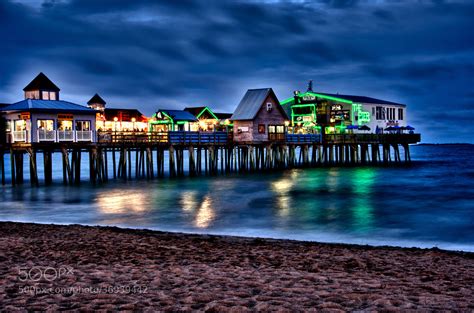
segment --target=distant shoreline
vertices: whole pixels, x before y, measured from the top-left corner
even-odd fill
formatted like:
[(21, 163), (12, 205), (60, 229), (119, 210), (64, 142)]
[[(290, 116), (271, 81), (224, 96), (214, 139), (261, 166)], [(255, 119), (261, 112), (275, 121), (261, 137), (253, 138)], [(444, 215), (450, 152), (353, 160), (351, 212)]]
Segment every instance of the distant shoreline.
[(419, 143), (414, 145), (418, 146), (422, 146), (435, 145), (435, 146), (444, 145), (474, 145), (473, 143)]
[[(3, 265), (0, 269), (2, 279), (0, 296), (5, 310), (23, 309), (32, 310), (140, 310), (151, 308), (165, 311), (194, 310), (225, 311), (232, 308), (240, 312), (277, 310), (304, 311), (310, 309), (325, 310), (473, 310), (474, 306), (471, 290), (474, 283), (474, 253), (414, 248), (380, 247), (270, 239), (207, 235), (198, 235), (108, 227), (0, 222), (0, 259)], [(48, 270), (50, 274), (65, 268), (69, 269), (61, 277), (41, 276)], [(23, 280), (26, 270), (38, 275)]]

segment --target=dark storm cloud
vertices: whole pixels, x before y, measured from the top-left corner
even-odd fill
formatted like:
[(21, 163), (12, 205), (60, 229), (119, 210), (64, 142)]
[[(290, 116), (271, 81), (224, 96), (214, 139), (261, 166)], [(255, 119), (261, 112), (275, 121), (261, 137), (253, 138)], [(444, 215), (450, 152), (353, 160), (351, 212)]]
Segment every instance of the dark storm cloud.
[[(159, 107), (180, 108), (191, 105), (209, 105), (220, 111), (232, 111), (247, 88), (274, 87), (279, 98), (286, 98), (296, 89), (303, 89), (308, 79), (314, 79), (316, 89), (321, 91), (360, 94), (407, 103), (411, 123), (423, 132), (425, 141), (451, 141), (455, 133), (463, 137), (456, 141), (472, 141), (470, 134), (474, 129), (466, 120), (473, 114), (474, 38), (469, 30), (474, 28), (474, 4), (469, 1), (435, 1), (431, 2), (393, 1), (270, 1), (218, 1), (196, 0), (174, 1), (138, 0), (82, 0), (14, 1), (0, 1), (0, 36), (2, 40), (0, 87), (0, 102), (12, 102), (21, 99), (21, 89), (40, 71), (46, 72), (61, 88), (63, 99), (84, 103), (96, 92), (100, 93), (111, 106), (138, 107), (148, 115)], [(461, 116), (462, 125), (456, 126), (456, 116)], [(433, 130), (434, 123), (439, 131)]]

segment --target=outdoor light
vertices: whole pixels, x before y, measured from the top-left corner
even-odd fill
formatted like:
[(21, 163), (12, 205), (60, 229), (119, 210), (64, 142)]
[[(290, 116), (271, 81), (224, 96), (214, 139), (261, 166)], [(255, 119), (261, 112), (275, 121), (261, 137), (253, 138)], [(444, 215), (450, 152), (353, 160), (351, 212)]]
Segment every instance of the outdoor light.
[(132, 118), (131, 120), (134, 124), (136, 122), (136, 118)]
[(284, 123), (286, 127), (287, 126), (288, 127), (290, 123), (289, 122), (287, 119)]
[(118, 121), (118, 117), (114, 117), (113, 121), (114, 119), (114, 122), (116, 122)]

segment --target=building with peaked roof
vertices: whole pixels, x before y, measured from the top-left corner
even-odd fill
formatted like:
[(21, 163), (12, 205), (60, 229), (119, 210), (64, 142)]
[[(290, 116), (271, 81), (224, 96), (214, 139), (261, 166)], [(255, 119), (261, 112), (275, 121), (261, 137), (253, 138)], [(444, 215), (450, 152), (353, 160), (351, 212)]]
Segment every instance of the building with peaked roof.
[(25, 94), (25, 99), (51, 100), (59, 100), (59, 94), (60, 90), (59, 87), (54, 84), (44, 73), (40, 72), (23, 90)]
[(227, 130), (231, 125), (229, 118), (231, 117), (232, 113), (216, 113), (212, 111), (209, 107), (205, 106), (199, 107), (186, 107), (184, 110), (189, 112), (195, 116), (198, 121), (196, 122), (190, 123), (190, 131), (218, 131)]
[(84, 106), (66, 101), (59, 100), (59, 88), (41, 72), (37, 77), (30, 82), (24, 89), (25, 93), (25, 99), (21, 101), (0, 108), (3, 117), (6, 121), (7, 142), (54, 142), (69, 141), (73, 142), (82, 141), (95, 141), (95, 123), (96, 111)]
[(182, 110), (176, 110), (158, 109), (149, 121), (149, 130), (156, 132), (179, 131), (190, 131), (190, 124), (198, 122), (198, 119), (192, 114), (188, 111)]
[(290, 131), (297, 133), (303, 133), (324, 131), (326, 133), (341, 133), (345, 132), (348, 126), (358, 132), (357, 128), (362, 126), (370, 128), (372, 132), (385, 129), (391, 126), (398, 126), (402, 127), (407, 126), (406, 115), (406, 105), (394, 102), (363, 96), (337, 94), (316, 92), (308, 88), (308, 91), (302, 93), (295, 91), (294, 96), (281, 102), (291, 121)]
[(105, 106), (106, 104), (105, 100), (96, 93), (87, 103), (90, 108), (103, 112), (105, 110)]
[(234, 129), (233, 133), (235, 142), (250, 142), (255, 143), (281, 140), (285, 140), (286, 127), (289, 122), (288, 117), (275, 94), (271, 88), (263, 88), (261, 89), (249, 89), (240, 102), (230, 119), (234, 125)]
[(186, 107), (184, 110), (192, 114), (198, 121), (190, 124), (190, 131), (214, 131), (218, 128), (219, 124), (219, 119), (209, 107), (205, 106), (199, 107)]
[(136, 109), (108, 108), (106, 108), (106, 102), (97, 92), (87, 103), (89, 107), (97, 111), (97, 122), (96, 124), (97, 130), (106, 131), (148, 131), (148, 118)]

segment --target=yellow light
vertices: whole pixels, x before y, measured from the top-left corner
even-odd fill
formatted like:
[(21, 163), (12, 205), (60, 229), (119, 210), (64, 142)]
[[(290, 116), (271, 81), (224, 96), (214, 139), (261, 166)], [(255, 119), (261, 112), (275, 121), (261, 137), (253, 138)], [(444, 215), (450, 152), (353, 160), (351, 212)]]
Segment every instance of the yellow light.
[(118, 121), (118, 117), (114, 117), (113, 119), (116, 123)]
[(199, 228), (207, 228), (213, 221), (215, 217), (215, 213), (212, 204), (212, 200), (209, 195), (205, 196), (203, 201), (200, 207), (199, 208), (195, 218), (195, 226)]
[(204, 129), (207, 128), (207, 124), (203, 121), (199, 121), (199, 124), (200, 128)]
[(290, 123), (287, 119), (284, 123), (285, 126), (289, 126)]
[(134, 124), (136, 122), (136, 118), (133, 117), (131, 120)]

